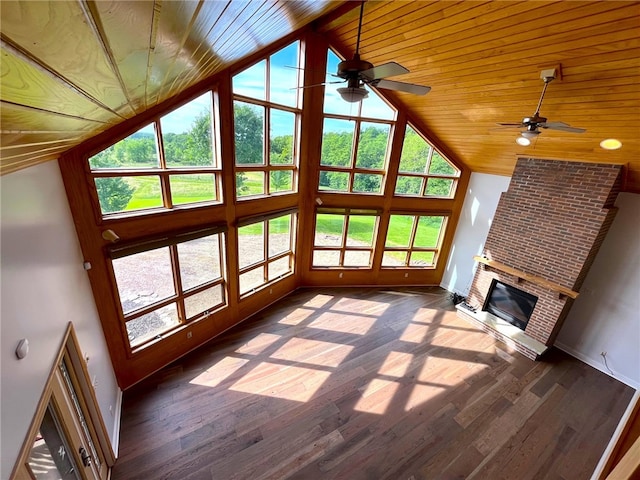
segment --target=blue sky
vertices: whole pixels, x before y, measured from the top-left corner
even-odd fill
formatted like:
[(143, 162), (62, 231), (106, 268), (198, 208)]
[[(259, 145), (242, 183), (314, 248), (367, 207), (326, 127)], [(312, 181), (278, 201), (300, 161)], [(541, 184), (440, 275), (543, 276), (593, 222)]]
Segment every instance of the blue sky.
[[(298, 44), (294, 43), (271, 56), (270, 101), (290, 106), (295, 106), (296, 98), (300, 91), (296, 89), (298, 72)], [(195, 118), (211, 108), (211, 94), (208, 92), (183, 106), (164, 116), (161, 121), (163, 133), (183, 133), (189, 130)], [(262, 61), (235, 75), (233, 79), (233, 92), (252, 98), (265, 99), (265, 77), (266, 61)], [(360, 103), (348, 103), (341, 99), (336, 89), (347, 86), (345, 82), (336, 84), (326, 84), (325, 89), (325, 112), (358, 117)], [(370, 94), (362, 103), (362, 116), (386, 119), (395, 119), (395, 112), (382, 101), (372, 89), (368, 88)], [(272, 115), (272, 128), (274, 136), (291, 133), (291, 123), (287, 115)], [(330, 50), (328, 58), (326, 82), (340, 80), (335, 74), (340, 58)], [(152, 133), (152, 129), (143, 129)]]

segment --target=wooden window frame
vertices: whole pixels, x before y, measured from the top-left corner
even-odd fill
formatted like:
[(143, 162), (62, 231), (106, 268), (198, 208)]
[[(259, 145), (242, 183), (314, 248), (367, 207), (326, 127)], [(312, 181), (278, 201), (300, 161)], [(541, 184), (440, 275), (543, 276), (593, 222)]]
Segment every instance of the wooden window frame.
[[(357, 117), (335, 114), (324, 113), (323, 116), (323, 125), (325, 119), (347, 120), (354, 122), (353, 140), (350, 155), (349, 166), (337, 166), (323, 165), (321, 155), (318, 166), (318, 180), (316, 183), (316, 192), (321, 194), (328, 193), (380, 196), (384, 196), (386, 183), (388, 176), (389, 159), (392, 146), (392, 141), (396, 124), (396, 120), (384, 120), (366, 117)], [(361, 133), (361, 125), (364, 123), (374, 123), (389, 126), (389, 132), (383, 165), (381, 169), (375, 169), (356, 166)], [(348, 174), (348, 181), (347, 190), (342, 190), (320, 189), (320, 176), (323, 172), (335, 172)], [(373, 175), (379, 175), (381, 179), (379, 192), (366, 192), (354, 191), (355, 176), (358, 174)]]
[[(244, 292), (238, 287), (238, 295), (241, 300), (246, 298), (272, 284), (295, 273), (295, 263), (294, 247), (296, 240), (295, 235), (297, 224), (297, 208), (293, 208), (269, 213), (267, 214), (240, 218), (237, 222), (237, 230), (243, 227), (259, 223), (263, 223), (263, 259), (243, 267), (238, 266), (238, 283), (242, 274), (262, 268), (263, 283), (253, 287)], [(285, 216), (291, 214), (289, 229), (289, 249), (285, 251), (272, 255), (269, 254), (269, 221)], [(287, 257), (289, 258), (289, 272), (280, 275), (276, 278), (269, 280), (269, 273), (268, 269), (270, 264)], [(238, 235), (237, 242), (239, 250), (240, 248), (240, 235)]]
[[(382, 255), (384, 260), (385, 252), (406, 252), (404, 265), (391, 266), (382, 264), (380, 268), (384, 270), (405, 269), (436, 269), (439, 260), (439, 256), (449, 219), (449, 214), (437, 212), (424, 212), (420, 213), (392, 211), (389, 216), (389, 227), (391, 223), (391, 219), (394, 215), (401, 216), (409, 216), (414, 217), (409, 239), (409, 243), (407, 247), (386, 247), (386, 239), (390, 229), (388, 228), (385, 236)], [(421, 217), (442, 217), (442, 221), (435, 247), (415, 247), (414, 245), (419, 223)], [(411, 255), (415, 252), (434, 252), (433, 261), (431, 265), (410, 265), (411, 261)]]
[[(382, 214), (381, 210), (356, 208), (323, 208), (321, 207), (316, 209), (314, 215), (313, 244), (311, 256), (311, 270), (343, 269), (354, 270), (369, 270), (373, 268), (373, 263), (376, 247), (376, 241), (381, 222)], [(315, 240), (318, 214), (325, 214), (344, 215), (342, 234), (339, 246), (321, 246), (315, 244)], [(371, 246), (363, 246), (347, 245), (349, 222), (351, 216), (372, 216), (376, 218), (372, 234), (372, 242)], [(314, 265), (313, 260), (316, 251), (339, 251), (339, 265), (328, 266)], [(369, 266), (345, 266), (344, 262), (346, 251), (365, 251), (369, 252)]]
[[(270, 101), (271, 79), (271, 57), (278, 52), (276, 51), (258, 60), (235, 74), (240, 73), (265, 60), (265, 99), (258, 99), (239, 94), (233, 92), (233, 104), (240, 102), (264, 108), (262, 157), (264, 161), (260, 164), (239, 164), (234, 154), (234, 185), (235, 199), (239, 202), (259, 198), (265, 198), (277, 195), (298, 194), (301, 120), (302, 111), (300, 94), (297, 99), (297, 105), (293, 107)], [(292, 160), (292, 164), (271, 164), (270, 155), (271, 138), (270, 133), (271, 117), (270, 110), (277, 110), (292, 113), (295, 118), (294, 122)], [(263, 174), (264, 188), (263, 193), (244, 195), (239, 195), (237, 187), (237, 175), (244, 172), (259, 172)], [(270, 183), (271, 173), (276, 171), (284, 171), (291, 172), (292, 179), (291, 190), (272, 192)], [(286, 48), (294, 43), (298, 42), (298, 65), (302, 65), (302, 43), (299, 39), (286, 45), (282, 49)], [(301, 78), (298, 73), (298, 86)]]
[[(447, 199), (453, 199), (456, 193), (458, 182), (461, 176), (461, 170), (456, 166), (449, 159), (433, 146), (415, 126), (407, 122), (405, 129), (405, 136), (409, 127), (419, 136), (420, 136), (429, 147), (429, 151), (425, 166), (424, 172), (403, 172), (399, 166), (396, 178), (396, 184), (401, 177), (410, 178), (418, 178), (422, 181), (419, 194), (399, 194), (394, 191), (396, 187), (394, 184), (393, 197), (403, 197), (431, 199), (436, 199), (440, 198)], [(429, 195), (426, 194), (429, 178), (452, 180), (451, 187), (447, 196)], [(440, 155), (450, 166), (456, 170), (455, 174), (450, 175), (444, 174), (429, 173), (429, 171), (434, 153)], [(404, 146), (404, 137), (403, 135), (403, 148)]]
[[(214, 89), (210, 89), (192, 97), (173, 108), (158, 115), (129, 131), (114, 142), (88, 153), (85, 158), (88, 177), (93, 181), (91, 191), (96, 211), (97, 221), (128, 218), (162, 212), (196, 208), (202, 206), (219, 205), (224, 204), (222, 178), (222, 164), (219, 152), (220, 133), (214, 100), (216, 93)], [(212, 128), (212, 150), (213, 166), (205, 166), (172, 167), (167, 165), (162, 134), (161, 119), (165, 116), (208, 92), (211, 96)], [(143, 208), (133, 210), (103, 213), (99, 201), (95, 179), (125, 177), (158, 177), (160, 186), (162, 206)], [(89, 162), (90, 158), (126, 139), (141, 129), (153, 125), (155, 145), (158, 158), (158, 167), (130, 168), (104, 168), (92, 169)], [(171, 191), (171, 177), (179, 175), (189, 175), (204, 174), (213, 175), (213, 182), (215, 199), (189, 203), (174, 204)]]
[[(226, 225), (220, 225), (208, 228), (186, 231), (156, 236), (142, 240), (115, 245), (108, 248), (108, 257), (111, 261), (107, 262), (108, 270), (113, 287), (114, 298), (120, 318), (124, 343), (128, 348), (130, 353), (136, 353), (180, 331), (186, 327), (200, 320), (205, 319), (228, 305), (228, 290), (226, 276), (226, 242), (224, 236), (228, 231)], [(112, 260), (153, 250), (162, 247), (168, 247), (170, 256), (174, 289), (174, 293), (167, 297), (124, 314)], [(182, 283), (178, 250), (178, 245), (185, 242), (218, 234), (218, 256), (220, 264), (220, 276), (194, 287), (184, 290)], [(165, 330), (150, 338), (132, 346), (127, 333), (127, 322), (135, 320), (154, 311), (175, 303), (178, 316), (178, 324)], [(222, 294), (221, 303), (215, 305), (189, 318), (186, 313), (185, 299), (215, 287), (220, 287)]]

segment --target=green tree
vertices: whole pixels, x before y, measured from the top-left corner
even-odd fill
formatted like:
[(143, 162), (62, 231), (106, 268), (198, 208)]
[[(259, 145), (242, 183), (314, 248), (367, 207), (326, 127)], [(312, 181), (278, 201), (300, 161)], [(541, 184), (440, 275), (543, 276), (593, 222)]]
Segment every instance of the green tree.
[(259, 108), (246, 105), (241, 105), (235, 102), (234, 109), (235, 152), (236, 164), (263, 164), (263, 121), (257, 110)]
[(190, 130), (186, 136), (185, 149), (185, 160), (189, 166), (209, 165), (213, 165), (213, 154), (211, 128), (211, 119), (208, 112), (204, 111), (195, 119)]
[(132, 197), (135, 189), (128, 184), (125, 180), (120, 177), (108, 177), (104, 178), (96, 178), (96, 187), (102, 212), (105, 213), (116, 212), (124, 210)]

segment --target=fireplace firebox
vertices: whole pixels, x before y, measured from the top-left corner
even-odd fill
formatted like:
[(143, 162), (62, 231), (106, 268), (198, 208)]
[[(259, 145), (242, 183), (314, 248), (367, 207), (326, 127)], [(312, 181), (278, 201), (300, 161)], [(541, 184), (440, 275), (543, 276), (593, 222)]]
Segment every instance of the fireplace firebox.
[(524, 331), (538, 299), (539, 298), (512, 286), (493, 279), (482, 310), (484, 310), (508, 322)]

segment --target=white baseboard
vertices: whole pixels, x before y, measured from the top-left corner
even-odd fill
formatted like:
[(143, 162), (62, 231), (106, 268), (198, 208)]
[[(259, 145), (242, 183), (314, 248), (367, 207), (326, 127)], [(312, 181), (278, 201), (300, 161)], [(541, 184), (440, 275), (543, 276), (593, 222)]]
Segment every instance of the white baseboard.
[(617, 373), (612, 374), (609, 370), (607, 370), (602, 362), (587, 356), (571, 347), (566, 345), (561, 342), (555, 342), (554, 346), (592, 367), (604, 373), (637, 390), (640, 390), (640, 382), (629, 378), (624, 375)]

